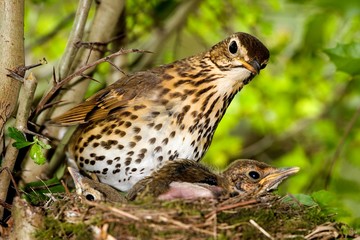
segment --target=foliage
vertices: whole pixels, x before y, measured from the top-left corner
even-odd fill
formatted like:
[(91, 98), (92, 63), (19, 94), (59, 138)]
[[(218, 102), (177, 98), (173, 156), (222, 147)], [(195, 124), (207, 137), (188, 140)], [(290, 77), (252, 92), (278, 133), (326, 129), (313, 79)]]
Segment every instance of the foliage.
[[(356, 0), (341, 1), (333, 0), (271, 0), (267, 1), (233, 0), (220, 1), (212, 0), (203, 0), (200, 6), (188, 18), (184, 26), (162, 44), (162, 51), (157, 52), (153, 65), (170, 62), (176, 59), (200, 52), (235, 31), (243, 31), (256, 35), (269, 47), (271, 54), (270, 62), (257, 78), (242, 90), (236, 97), (219, 125), (212, 144), (203, 161), (222, 169), (235, 158), (253, 158), (280, 166), (300, 166), (302, 171), (281, 187), (281, 192), (301, 193), (305, 200), (314, 201), (320, 206), (327, 194), (322, 195), (321, 190), (326, 189), (331, 193), (331, 198), (337, 199), (336, 203), (352, 215), (340, 215), (341, 220), (360, 226), (360, 179), (356, 176), (360, 176), (360, 121), (358, 117), (360, 98), (359, 89), (360, 43), (360, 2)], [(38, 91), (38, 97), (42, 94), (52, 73), (52, 67), (60, 57), (64, 49), (71, 26), (71, 22), (64, 24), (54, 37), (36, 44), (40, 37), (53, 30), (59, 21), (60, 16), (74, 12), (76, 5), (71, 1), (37, 1), (27, 5), (25, 30), (28, 49), (28, 61), (35, 61), (45, 56), (49, 61), (48, 68), (34, 70), (40, 78), (44, 79)], [(182, 1), (141, 0), (128, 2), (126, 21), (128, 29), (127, 33), (128, 43), (126, 48), (142, 48), (156, 30), (160, 31)], [(102, 87), (110, 73), (109, 69), (101, 70), (95, 77)], [(127, 70), (131, 72), (134, 67), (135, 56), (129, 56)]]
[(21, 131), (14, 127), (10, 127), (8, 128), (9, 132), (9, 137), (15, 140), (14, 144), (12, 145), (18, 149), (21, 149), (26, 147), (31, 146), (30, 149), (29, 154), (36, 164), (41, 165), (45, 164), (46, 162), (46, 157), (44, 156), (43, 149), (50, 149), (51, 147), (50, 145), (46, 144), (40, 140), (35, 135), (32, 142), (28, 141), (25, 136)]

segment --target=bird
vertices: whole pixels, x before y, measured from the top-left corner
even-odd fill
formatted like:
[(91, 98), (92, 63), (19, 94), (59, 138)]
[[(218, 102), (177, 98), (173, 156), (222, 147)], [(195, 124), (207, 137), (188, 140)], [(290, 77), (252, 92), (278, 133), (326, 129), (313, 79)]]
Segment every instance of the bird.
[(176, 161), (169, 161), (149, 176), (142, 179), (133, 186), (127, 194), (127, 199), (132, 201), (140, 197), (152, 196), (160, 200), (185, 199), (212, 198), (217, 199), (221, 197), (230, 197), (238, 195), (245, 196), (260, 196), (277, 188), (281, 182), (290, 176), (298, 172), (301, 168), (297, 167), (277, 168), (256, 160), (246, 159), (240, 159), (236, 160), (231, 164), (223, 172), (217, 173), (198, 162), (186, 159), (180, 159)]
[(147, 176), (160, 167), (167, 161), (172, 161), (180, 158), (198, 161), (204, 156), (210, 145), (215, 131), (227, 108), (236, 94), (267, 66), (270, 55), (269, 51), (262, 42), (250, 34), (238, 32), (211, 47), (208, 51), (164, 65), (133, 73), (122, 78), (97, 93), (60, 116), (53, 118), (50, 122), (59, 126), (79, 125), (68, 144), (68, 158), (76, 162), (79, 168), (88, 173), (96, 174), (100, 182), (107, 184), (121, 191), (128, 191), (137, 182)]

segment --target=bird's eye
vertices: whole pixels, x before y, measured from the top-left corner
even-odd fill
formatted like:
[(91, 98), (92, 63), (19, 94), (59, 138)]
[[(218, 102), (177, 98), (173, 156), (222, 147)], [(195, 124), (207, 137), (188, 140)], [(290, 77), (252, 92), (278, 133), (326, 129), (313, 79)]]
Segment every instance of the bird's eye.
[(85, 198), (90, 201), (95, 201), (95, 196), (91, 194), (87, 194), (86, 193)]
[(235, 54), (236, 53), (238, 49), (237, 42), (236, 41), (232, 41), (229, 45), (229, 49), (230, 53)]
[(254, 171), (250, 171), (248, 174), (252, 179), (256, 180), (260, 178), (260, 174), (258, 172)]

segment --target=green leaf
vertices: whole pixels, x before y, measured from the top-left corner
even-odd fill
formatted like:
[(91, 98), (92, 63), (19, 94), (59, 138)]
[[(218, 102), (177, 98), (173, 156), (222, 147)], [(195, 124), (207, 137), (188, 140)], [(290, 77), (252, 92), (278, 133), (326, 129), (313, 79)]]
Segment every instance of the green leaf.
[[(295, 199), (303, 205), (311, 207), (314, 206), (318, 205), (317, 204), (310, 195), (302, 194), (295, 194), (291, 195), (296, 198)], [(293, 201), (293, 200), (290, 196), (286, 196), (283, 200), (285, 202)]]
[(30, 153), (29, 153), (31, 158), (33, 159), (36, 164), (41, 165), (45, 164), (46, 160), (46, 159), (42, 151), (42, 147), (37, 143), (34, 143), (30, 149)]
[(337, 44), (336, 48), (328, 49), (324, 50), (327, 55), (329, 56), (331, 61), (336, 65), (337, 69), (337, 70), (345, 72), (351, 75), (356, 75), (360, 74), (360, 43), (351, 43), (347, 44)]
[(29, 146), (33, 144), (33, 142), (28, 142), (25, 136), (21, 131), (14, 127), (9, 127), (8, 130), (9, 130), (9, 134), (10, 138), (14, 139), (16, 142), (11, 145), (18, 149), (20, 149)]
[(45, 143), (40, 140), (39, 140), (35, 135), (34, 140), (38, 145), (40, 145), (41, 148), (45, 149), (49, 149), (52, 147), (50, 145)]
[(21, 141), (17, 142), (16, 142), (11, 145), (18, 149), (20, 149), (31, 145), (35, 143), (31, 142), (26, 142), (28, 141), (24, 142), (19, 142)]
[(25, 136), (21, 131), (14, 127), (9, 127), (8, 129), (10, 138), (11, 138), (18, 142), (25, 142), (28, 140), (25, 137)]

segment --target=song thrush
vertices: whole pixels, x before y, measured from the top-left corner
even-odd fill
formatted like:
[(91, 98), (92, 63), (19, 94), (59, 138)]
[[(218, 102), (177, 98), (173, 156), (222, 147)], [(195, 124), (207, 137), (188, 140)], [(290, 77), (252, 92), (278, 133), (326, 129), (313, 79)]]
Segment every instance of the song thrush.
[(122, 191), (127, 191), (137, 182), (162, 165), (164, 161), (180, 158), (192, 159), (196, 161), (200, 160), (209, 147), (215, 130), (235, 94), (266, 66), (269, 58), (269, 51), (257, 38), (245, 33), (235, 33), (226, 39), (213, 46), (209, 51), (168, 64), (132, 74), (119, 80), (72, 109), (63, 115), (53, 119), (53, 122), (63, 125), (80, 124), (69, 143), (69, 157), (76, 161), (77, 165), (85, 171), (95, 173), (101, 182), (108, 184)]
[(180, 160), (168, 162), (149, 176), (141, 180), (132, 187), (128, 193), (127, 198), (132, 201), (138, 196), (145, 196), (150, 195), (161, 200), (167, 200), (177, 198), (185, 199), (208, 198), (217, 198), (221, 196), (248, 195), (255, 196), (259, 196), (266, 192), (276, 189), (281, 182), (285, 179), (299, 171), (299, 167), (280, 168), (276, 168), (259, 161), (244, 159), (235, 161), (224, 171), (218, 174), (197, 162), (192, 160), (180, 159)]

